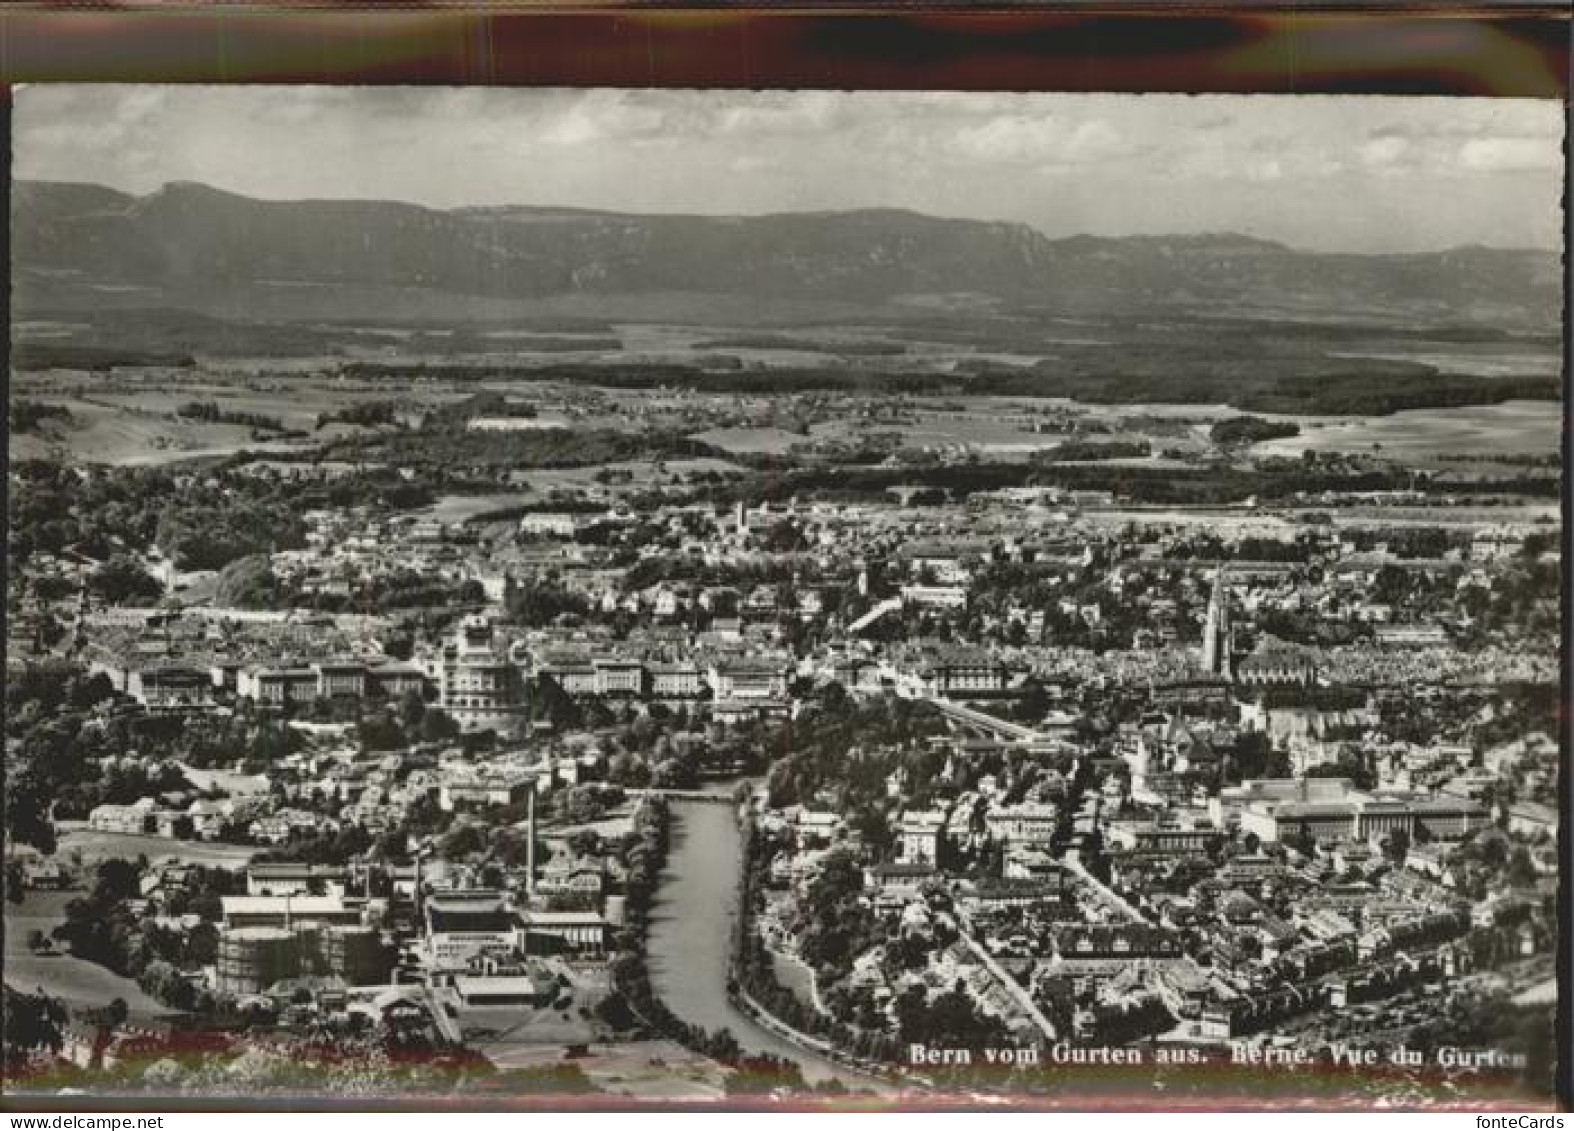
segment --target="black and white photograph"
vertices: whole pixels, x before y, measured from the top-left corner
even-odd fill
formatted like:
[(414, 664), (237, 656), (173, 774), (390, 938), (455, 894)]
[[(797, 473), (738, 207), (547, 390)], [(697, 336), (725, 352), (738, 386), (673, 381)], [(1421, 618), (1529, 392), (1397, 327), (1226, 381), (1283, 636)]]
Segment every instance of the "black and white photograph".
[(1466, 97), (68, 83), (18, 87), (12, 95), (4, 836), (4, 1091), (16, 1096), (441, 1105), (444, 1110), (754, 1106), (1555, 1109), (1561, 735), (1564, 106), (1553, 100)]

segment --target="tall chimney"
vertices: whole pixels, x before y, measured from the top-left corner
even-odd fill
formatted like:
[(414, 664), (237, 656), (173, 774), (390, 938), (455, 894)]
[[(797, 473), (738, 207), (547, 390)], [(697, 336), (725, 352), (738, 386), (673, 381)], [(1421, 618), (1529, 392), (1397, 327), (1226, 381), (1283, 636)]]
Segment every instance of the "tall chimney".
[(527, 800), (527, 871), (526, 890), (527, 902), (533, 900), (535, 875), (536, 810), (536, 787), (532, 783)]
[(412, 895), (412, 904), (418, 927), (418, 931), (423, 937), (427, 932), (421, 895), (422, 875), (422, 863), (423, 857), (419, 849), (414, 855), (414, 871)]

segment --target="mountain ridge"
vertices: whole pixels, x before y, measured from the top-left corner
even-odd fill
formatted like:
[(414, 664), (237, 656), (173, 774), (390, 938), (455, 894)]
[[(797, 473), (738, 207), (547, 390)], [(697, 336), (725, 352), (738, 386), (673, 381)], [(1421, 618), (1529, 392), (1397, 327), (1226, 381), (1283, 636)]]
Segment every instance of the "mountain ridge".
[[(1168, 307), (1282, 304), (1313, 310), (1414, 309), (1435, 317), (1542, 321), (1562, 307), (1557, 253), (1466, 246), (1435, 252), (1382, 253), (1310, 252), (1241, 233), (1050, 237), (1026, 223), (941, 217), (904, 209), (868, 208), (723, 216), (627, 213), (537, 205), (484, 205), (445, 209), (391, 200), (262, 200), (195, 182), (172, 182), (139, 197), (89, 182), (20, 181), (12, 185), (13, 303), (20, 309), (83, 309), (134, 302), (205, 312), (242, 310), (260, 288), (299, 317), (354, 315), (377, 306), (362, 295), (368, 288), (397, 291), (418, 309), (425, 294), (435, 309), (583, 296), (694, 292), (776, 301), (829, 301), (878, 306), (912, 295), (978, 294), (1009, 304), (1110, 313)], [(289, 286), (303, 289), (293, 306), (277, 294)]]

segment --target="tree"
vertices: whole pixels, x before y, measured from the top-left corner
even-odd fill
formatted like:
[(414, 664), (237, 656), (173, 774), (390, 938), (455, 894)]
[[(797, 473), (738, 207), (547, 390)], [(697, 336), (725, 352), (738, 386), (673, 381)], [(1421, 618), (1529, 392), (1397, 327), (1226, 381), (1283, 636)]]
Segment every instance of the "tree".
[(88, 588), (107, 603), (114, 605), (155, 601), (163, 594), (163, 585), (149, 574), (135, 558), (121, 553), (112, 557), (88, 577)]
[(459, 736), (460, 728), (456, 721), (446, 712), (436, 706), (424, 710), (420, 723), (420, 734), (423, 742), (434, 743), (451, 741)]
[(1037, 722), (1043, 719), (1049, 709), (1049, 700), (1046, 690), (1040, 681), (1031, 677), (1023, 683), (1017, 707), (1018, 717), (1029, 722)]
[(123, 859), (114, 858), (103, 861), (98, 865), (93, 901), (101, 906), (109, 906), (132, 899), (138, 894), (140, 871), (136, 865)]
[(889, 853), (895, 842), (895, 835), (885, 811), (872, 805), (856, 809), (849, 821), (850, 827), (875, 856), (883, 857)]
[(221, 606), (231, 606), (239, 608), (262, 608), (276, 606), (280, 599), (280, 585), (272, 570), (270, 557), (266, 554), (256, 554), (236, 559), (223, 567), (215, 582), (215, 603)]
[(399, 704), (399, 721), (407, 729), (413, 729), (421, 724), (426, 714), (427, 710), (424, 700), (419, 691), (411, 690), (404, 693)]
[(66, 1021), (66, 1012), (60, 1003), (43, 995), (18, 994), (8, 986), (0, 990), (0, 1015), (3, 1019), (3, 1039), (0, 1043), (5, 1065), (10, 1068), (21, 1064), (29, 1054), (39, 1050), (58, 1050), (62, 1043), (62, 1028)]
[(214, 923), (205, 921), (199, 923), (188, 932), (186, 937), (184, 962), (190, 966), (199, 967), (212, 965), (216, 962), (218, 950), (219, 932)]
[(1528, 887), (1535, 883), (1536, 873), (1529, 851), (1524, 845), (1517, 845), (1508, 858), (1507, 877), (1509, 884), (1516, 887)]
[(375, 714), (360, 721), (355, 729), (365, 751), (383, 751), (394, 750), (406, 745), (406, 738), (397, 721), (386, 714)]
[(445, 860), (458, 860), (481, 852), (485, 847), (485, 838), (479, 825), (467, 824), (454, 829), (443, 838), (440, 845), (440, 852)]
[(172, 963), (162, 959), (154, 959), (148, 963), (138, 978), (138, 983), (150, 996), (167, 1005), (184, 1010), (191, 1008), (195, 998), (192, 986)]
[[(10, 775), (6, 785), (5, 807), (6, 829), (10, 838), (17, 843), (30, 844), (44, 853), (52, 853), (56, 846), (55, 830), (49, 819), (44, 787), (29, 770)], [(19, 883), (12, 890), (21, 892)]]
[(1411, 845), (1411, 835), (1406, 829), (1398, 828), (1392, 831), (1383, 843), (1384, 855), (1396, 866), (1403, 866)]

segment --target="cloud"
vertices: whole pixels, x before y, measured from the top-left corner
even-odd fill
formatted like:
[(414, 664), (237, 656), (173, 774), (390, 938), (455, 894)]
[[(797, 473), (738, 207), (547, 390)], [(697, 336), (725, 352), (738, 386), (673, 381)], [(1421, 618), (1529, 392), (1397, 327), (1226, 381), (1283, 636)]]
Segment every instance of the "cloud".
[(1412, 142), (1405, 137), (1393, 135), (1384, 135), (1372, 139), (1363, 144), (1359, 150), (1360, 161), (1368, 167), (1375, 169), (1388, 169), (1398, 164), (1412, 152)]
[(1055, 235), (1255, 228), (1293, 245), (1363, 249), (1479, 243), (1553, 246), (1558, 232), (1561, 108), (1525, 100), (978, 93), (357, 87), (57, 86), (18, 88), (12, 116), (15, 176), (99, 182), (139, 194), (170, 180), (195, 180), (265, 198), (370, 196), (442, 207), (495, 203), (574, 205), (627, 211), (745, 213), (880, 206), (1029, 223)]
[(1072, 165), (1118, 159), (1135, 152), (1135, 148), (1107, 120), (1095, 119), (1069, 124), (1052, 117), (1017, 114), (996, 117), (985, 122), (962, 127), (955, 136), (955, 147), (962, 153), (975, 160), (1057, 165)]
[(1520, 137), (1479, 138), (1467, 142), (1459, 149), (1459, 162), (1465, 169), (1487, 173), (1517, 172), (1556, 169), (1560, 167), (1562, 156), (1560, 148), (1555, 140)]
[(1285, 177), (1284, 167), (1278, 159), (1269, 159), (1250, 164), (1245, 171), (1244, 175), (1247, 180), (1256, 183), (1267, 183), (1281, 180)]

